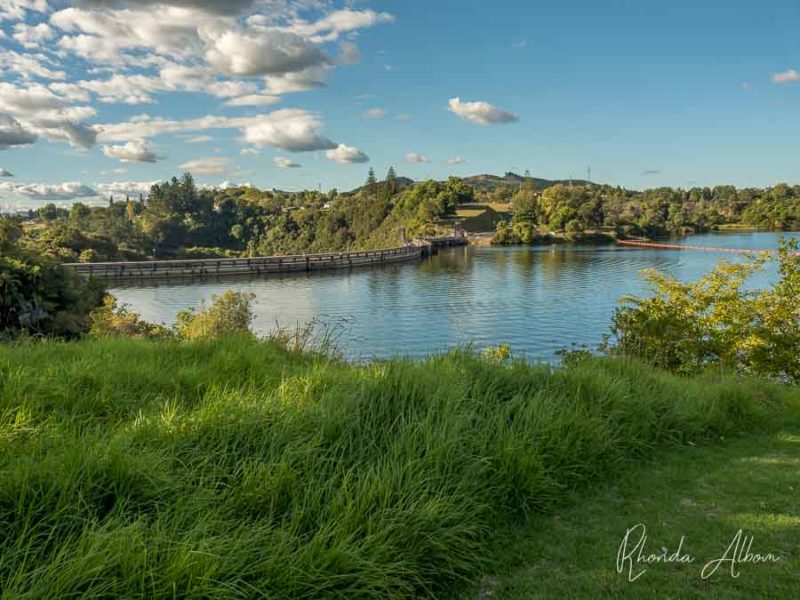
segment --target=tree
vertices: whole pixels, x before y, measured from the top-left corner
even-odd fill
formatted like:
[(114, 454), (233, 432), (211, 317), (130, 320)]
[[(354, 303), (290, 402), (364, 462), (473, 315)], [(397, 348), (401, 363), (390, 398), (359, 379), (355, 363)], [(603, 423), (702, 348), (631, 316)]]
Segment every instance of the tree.
[(373, 167), (370, 167), (366, 183), (366, 188), (370, 195), (375, 195), (377, 191), (377, 182)]
[(88, 314), (100, 304), (105, 293), (101, 283), (91, 280), (87, 281), (59, 265), (52, 259), (32, 253), (20, 251), (17, 247), (9, 247), (0, 254), (0, 335), (14, 337), (24, 334), (32, 335), (74, 338), (88, 330)]
[(387, 173), (385, 183), (387, 194), (390, 197), (394, 196), (399, 190), (399, 186), (396, 175), (394, 167), (390, 166)]

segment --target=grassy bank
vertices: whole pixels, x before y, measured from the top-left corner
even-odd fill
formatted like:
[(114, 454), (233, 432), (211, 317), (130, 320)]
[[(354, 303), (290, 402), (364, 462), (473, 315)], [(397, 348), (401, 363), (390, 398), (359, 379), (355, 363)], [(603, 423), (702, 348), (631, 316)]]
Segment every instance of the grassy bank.
[[(636, 466), (592, 495), (579, 497), (553, 514), (532, 518), (526, 525), (499, 537), (498, 550), (503, 568), (497, 575), (484, 577), (477, 596), (517, 600), (529, 600), (533, 598), (620, 599), (660, 598), (746, 600), (757, 598), (796, 598), (800, 583), (798, 564), (800, 513), (800, 422), (796, 419), (774, 432), (752, 434), (723, 444), (687, 446)], [(630, 563), (623, 562), (620, 574), (614, 561), (627, 530), (639, 524), (644, 525), (647, 537), (644, 554), (661, 554), (662, 546), (674, 553), (685, 535), (681, 555), (694, 557), (692, 562), (636, 564), (630, 573)], [(743, 561), (736, 564), (733, 577), (730, 563), (724, 563), (704, 580), (702, 573), (708, 563), (723, 556), (739, 530), (753, 539), (750, 553), (780, 557), (776, 562), (757, 563)], [(637, 528), (631, 549), (643, 531)]]
[(233, 338), (215, 342), (146, 342), (119, 340), (32, 344), (0, 348), (0, 531), (0, 587), (3, 599), (152, 597), (157, 598), (409, 597), (439, 595), (463, 589), (491, 567), (493, 533), (530, 513), (550, 510), (571, 493), (613, 476), (617, 469), (670, 445), (711, 440), (771, 424), (798, 392), (754, 381), (720, 377), (680, 379), (631, 363), (601, 359), (554, 371), (542, 366), (493, 364), (464, 351), (421, 361), (395, 361), (361, 367), (284, 351), (272, 344)]

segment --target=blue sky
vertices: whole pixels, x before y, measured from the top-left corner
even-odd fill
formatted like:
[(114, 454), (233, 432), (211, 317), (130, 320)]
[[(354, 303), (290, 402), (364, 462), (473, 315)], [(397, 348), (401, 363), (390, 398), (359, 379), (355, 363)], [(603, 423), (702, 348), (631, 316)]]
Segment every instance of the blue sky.
[[(370, 165), (381, 176), (390, 165), (413, 179), (524, 170), (545, 178), (583, 177), (591, 165), (593, 180), (630, 187), (714, 185), (763, 186), (782, 181), (797, 182), (800, 116), (800, 6), (795, 2), (706, 1), (516, 2), (415, 1), (237, 0), (228, 3), (194, 0), (109, 2), (48, 0), (2, 0), (0, 10), (0, 169), (14, 176), (0, 178), (0, 205), (16, 206), (143, 190), (149, 183), (191, 169), (202, 184), (247, 183), (266, 188), (352, 188), (362, 182)], [(219, 11), (219, 5), (234, 6), (241, 10)]]

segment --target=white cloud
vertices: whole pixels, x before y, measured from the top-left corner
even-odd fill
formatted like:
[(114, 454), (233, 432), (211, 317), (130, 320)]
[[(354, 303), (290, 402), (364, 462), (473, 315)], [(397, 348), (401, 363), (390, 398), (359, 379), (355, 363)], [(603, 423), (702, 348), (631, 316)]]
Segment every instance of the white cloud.
[(133, 198), (137, 198), (141, 195), (147, 196), (153, 185), (159, 183), (159, 181), (145, 181), (141, 182), (117, 182), (99, 183), (94, 186), (99, 193), (105, 196), (113, 195), (114, 196), (128, 196)]
[(260, 118), (258, 122), (245, 126), (244, 131), (244, 140), (258, 147), (271, 146), (292, 152), (299, 152), (332, 149), (336, 148), (336, 144), (323, 135), (323, 127), (322, 122), (316, 114), (299, 109), (282, 109), (268, 114)]
[(30, 52), (22, 54), (10, 49), (3, 48), (2, 55), (3, 59), (0, 63), (0, 73), (15, 73), (25, 80), (37, 79), (54, 80), (64, 80), (67, 76), (64, 70), (57, 69), (52, 60), (43, 54)]
[(205, 55), (208, 62), (222, 73), (239, 76), (278, 75), (285, 73), (300, 71), (309, 67), (330, 64), (330, 60), (320, 48), (296, 34), (289, 32), (272, 31), (256, 34), (234, 29), (225, 31), (218, 35), (212, 34), (212, 42)]
[(518, 122), (519, 118), (514, 114), (485, 102), (480, 101), (476, 102), (463, 102), (457, 97), (449, 100), (449, 110), (460, 117), (466, 120), (477, 124), (484, 125), (510, 123)]
[(331, 13), (316, 22), (310, 23), (300, 21), (291, 25), (290, 30), (299, 35), (309, 38), (313, 41), (318, 43), (337, 40), (341, 34), (374, 26), (378, 24), (391, 22), (395, 19), (391, 14), (383, 12), (379, 13), (373, 10), (358, 11), (350, 9), (342, 9)]
[(283, 157), (276, 157), (273, 161), (276, 167), (284, 169), (287, 168), (300, 168), (302, 165), (290, 159)]
[(219, 14), (228, 15), (235, 14), (253, 5), (254, 0), (83, 0), (83, 3), (88, 6), (104, 7), (117, 5), (140, 6), (146, 7), (158, 4), (170, 4), (177, 7), (181, 7), (192, 8)]
[(135, 139), (123, 145), (110, 146), (112, 145), (103, 146), (103, 152), (106, 156), (117, 159), (124, 163), (133, 162), (154, 163), (163, 158), (155, 153), (155, 151), (142, 139)]
[(354, 147), (348, 146), (344, 144), (339, 144), (337, 147), (326, 152), (326, 157), (330, 160), (344, 164), (364, 163), (369, 162), (369, 157), (363, 152)]
[(429, 159), (424, 155), (412, 152), (406, 153), (404, 158), (407, 163), (428, 163)]
[(20, 22), (15, 24), (13, 38), (24, 47), (31, 50), (35, 49), (41, 44), (52, 39), (56, 35), (54, 30), (46, 23), (40, 23), (36, 25), (30, 25)]
[(371, 108), (362, 113), (362, 118), (367, 119), (380, 119), (386, 116), (386, 112), (383, 108)]
[(15, 119), (8, 115), (0, 114), (0, 150), (4, 150), (12, 147), (28, 145), (33, 143), (39, 138), (35, 133), (26, 129)]
[[(74, 146), (85, 148), (91, 147), (95, 142), (97, 133), (93, 127), (80, 122), (96, 113), (93, 107), (69, 105), (64, 98), (56, 95), (43, 85), (33, 84), (21, 89), (10, 83), (0, 82), (0, 109), (24, 129), (37, 136), (45, 136), (53, 140), (67, 141)], [(7, 121), (5, 126), (19, 130), (17, 127)]]
[(456, 156), (452, 158), (451, 158), (446, 161), (448, 165), (454, 165), (452, 166), (463, 164), (466, 160), (460, 156)]
[(278, 97), (270, 95), (260, 94), (249, 94), (228, 100), (223, 105), (231, 107), (254, 106), (261, 106), (274, 104), (280, 101)]
[(27, 11), (42, 13), (47, 12), (48, 9), (47, 0), (3, 0), (0, 4), (0, 20), (7, 19), (19, 20), (25, 17)]
[(259, 156), (260, 154), (261, 153), (259, 149), (255, 148), (242, 148), (244, 149), (240, 150), (240, 155), (245, 156)]
[(7, 178), (13, 177), (13, 174), (7, 170), (3, 168), (0, 168), (0, 177)]
[(232, 159), (220, 157), (209, 157), (205, 158), (201, 158), (189, 161), (180, 165), (180, 169), (196, 174), (205, 175), (213, 175), (225, 173), (232, 163)]
[(79, 182), (67, 182), (59, 184), (44, 184), (40, 183), (16, 185), (13, 191), (18, 195), (27, 197), (32, 199), (50, 201), (58, 201), (73, 200), (79, 198), (90, 198), (98, 195), (95, 190)]
[(789, 82), (800, 81), (800, 73), (793, 69), (791, 69), (784, 72), (774, 74), (771, 80), (775, 83), (785, 83)]

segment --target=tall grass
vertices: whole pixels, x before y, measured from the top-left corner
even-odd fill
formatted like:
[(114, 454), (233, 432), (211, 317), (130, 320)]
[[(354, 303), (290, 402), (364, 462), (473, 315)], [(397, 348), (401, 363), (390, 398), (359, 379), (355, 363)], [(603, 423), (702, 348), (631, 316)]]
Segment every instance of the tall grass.
[(548, 510), (572, 488), (603, 479), (623, 463), (667, 444), (723, 435), (763, 424), (797, 391), (748, 380), (719, 377), (679, 379), (627, 361), (591, 360), (558, 370), (522, 364), (503, 367), (463, 350), (423, 361), (398, 360), (357, 367), (242, 337), (204, 342), (107, 340), (0, 347), (0, 587), (2, 599), (65, 598), (351, 598), (435, 596), (471, 580), (485, 568), (492, 531), (530, 511)]

